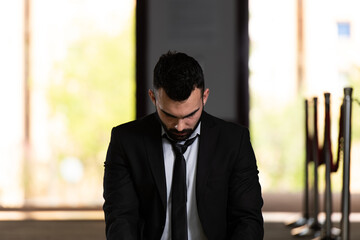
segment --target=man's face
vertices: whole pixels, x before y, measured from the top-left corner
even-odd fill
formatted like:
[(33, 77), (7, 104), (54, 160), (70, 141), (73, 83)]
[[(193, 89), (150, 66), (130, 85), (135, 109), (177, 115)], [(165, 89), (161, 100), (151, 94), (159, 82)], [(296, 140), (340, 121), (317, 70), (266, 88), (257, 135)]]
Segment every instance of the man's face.
[(169, 98), (164, 90), (161, 88), (154, 92), (151, 90), (149, 90), (149, 95), (156, 108), (157, 113), (167, 133), (173, 140), (180, 141), (187, 139), (191, 135), (198, 123), (209, 94), (209, 89), (206, 89), (202, 95), (201, 89), (197, 88), (194, 89), (188, 99), (181, 101), (176, 101)]

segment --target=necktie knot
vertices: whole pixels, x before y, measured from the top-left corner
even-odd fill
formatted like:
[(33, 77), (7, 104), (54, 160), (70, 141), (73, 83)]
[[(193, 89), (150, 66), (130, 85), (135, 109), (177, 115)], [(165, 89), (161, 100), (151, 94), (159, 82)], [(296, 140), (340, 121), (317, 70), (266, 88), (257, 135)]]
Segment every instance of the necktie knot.
[(171, 139), (166, 135), (164, 135), (170, 142), (172, 146), (174, 151), (177, 152), (181, 152), (179, 153), (184, 154), (189, 146), (195, 141), (198, 135), (197, 135), (194, 137), (190, 139), (186, 140), (184, 144), (181, 144)]
[(197, 136), (196, 134), (196, 136), (190, 139), (189, 139), (183, 144), (176, 143), (176, 149), (177, 147), (179, 151), (183, 154), (185, 153), (187, 149), (195, 140)]

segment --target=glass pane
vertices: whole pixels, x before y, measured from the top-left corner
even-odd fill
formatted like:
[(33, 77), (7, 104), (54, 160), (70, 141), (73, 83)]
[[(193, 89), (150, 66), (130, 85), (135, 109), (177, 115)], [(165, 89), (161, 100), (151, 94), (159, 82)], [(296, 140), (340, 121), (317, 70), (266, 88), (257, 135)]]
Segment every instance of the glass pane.
[[(323, 146), (324, 126), (324, 92), (331, 92), (331, 130), (332, 152), (335, 161), (338, 147), (337, 143), (338, 139), (340, 107), (343, 95), (343, 88), (350, 86), (354, 88), (353, 98), (359, 98), (360, 49), (357, 44), (360, 42), (358, 29), (350, 28), (354, 23), (359, 22), (360, 18), (355, 9), (360, 8), (360, 4), (357, 0), (345, 1), (312, 1), (282, 0), (270, 1), (250, 0), (250, 21), (249, 25), (250, 37), (250, 84), (251, 100), (250, 125), (252, 133), (252, 139), (259, 163), (261, 182), (265, 192), (297, 192), (304, 188), (305, 136), (305, 113), (304, 100), (318, 97), (318, 112), (319, 145)], [(359, 106), (355, 101), (353, 105), (352, 148), (351, 159), (358, 159), (360, 142), (359, 125), (356, 120), (360, 112)], [(339, 193), (342, 185), (342, 172), (341, 168), (333, 176), (333, 189)], [(353, 192), (360, 191), (359, 185), (354, 184), (359, 180), (356, 174), (351, 174), (351, 187)], [(320, 187), (324, 187), (324, 164), (319, 169)], [(351, 171), (355, 173), (360, 167), (358, 161), (352, 161)], [(338, 36), (338, 30), (349, 35), (346, 41)], [(344, 26), (338, 23), (347, 23)]]
[[(2, 150), (1, 154), (6, 154), (13, 166), (9, 168), (2, 157), (0, 164), (13, 170), (7, 174), (11, 174), (15, 182), (1, 180), (0, 204), (4, 206), (27, 204), (33, 206), (89, 206), (102, 204), (102, 188), (103, 166), (112, 127), (135, 118), (135, 2), (131, 0), (121, 1), (111, 0), (106, 2), (81, 0), (48, 1), (32, 0), (30, 8), (30, 49), (31, 53), (30, 66), (30, 138), (28, 152), (23, 148), (24, 132), (23, 124), (24, 114), (23, 97), (15, 94), (11, 97), (16, 99), (11, 119), (17, 119), (8, 123), (8, 129), (19, 129), (9, 150)], [(8, 17), (18, 22), (19, 28), (15, 37), (18, 43), (17, 47), (22, 48), (23, 42), (22, 28), (23, 12), (14, 8), (15, 16)], [(6, 93), (11, 94), (10, 90), (22, 92), (23, 75), (17, 77), (19, 83), (8, 83)], [(18, 61), (11, 64), (15, 68), (22, 65), (23, 56), (20, 50)], [(17, 75), (13, 71), (8, 70), (9, 74)], [(8, 141), (3, 135), (1, 141)]]
[(23, 153), (22, 149), (23, 145), (24, 121), (23, 100), (23, 50), (23, 5), (21, 0), (11, 1), (1, 4), (0, 11), (0, 29), (4, 33), (0, 40), (0, 79), (1, 84), (0, 91), (0, 107), (1, 111), (0, 138), (0, 206), (14, 206), (23, 203), (23, 182), (21, 177), (23, 170)]
[(340, 37), (349, 38), (351, 34), (350, 28), (350, 24), (347, 22), (338, 22), (337, 24), (338, 36)]

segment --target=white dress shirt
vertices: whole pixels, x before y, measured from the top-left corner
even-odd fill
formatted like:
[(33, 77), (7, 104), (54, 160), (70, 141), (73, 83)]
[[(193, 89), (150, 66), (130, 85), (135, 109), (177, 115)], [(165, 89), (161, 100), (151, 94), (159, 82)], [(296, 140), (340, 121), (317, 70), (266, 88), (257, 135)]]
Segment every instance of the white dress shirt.
[[(199, 144), (199, 137), (197, 137), (193, 143), (189, 146), (184, 154), (183, 153), (186, 163), (186, 172), (187, 194), (187, 212), (188, 234), (188, 240), (205, 240), (206, 238), (202, 228), (201, 223), (199, 219), (197, 208), (196, 197), (196, 172), (197, 160)], [(171, 144), (167, 138), (163, 137), (162, 142), (164, 157), (165, 172), (166, 176), (167, 196), (167, 202), (166, 221), (163, 234), (160, 240), (171, 240), (171, 187), (172, 183), (173, 169), (175, 157), (175, 153), (173, 152)], [(198, 126), (189, 138), (193, 138), (197, 135), (200, 135), (200, 123)], [(162, 134), (166, 133), (162, 129)], [(183, 144), (185, 141), (179, 143)]]

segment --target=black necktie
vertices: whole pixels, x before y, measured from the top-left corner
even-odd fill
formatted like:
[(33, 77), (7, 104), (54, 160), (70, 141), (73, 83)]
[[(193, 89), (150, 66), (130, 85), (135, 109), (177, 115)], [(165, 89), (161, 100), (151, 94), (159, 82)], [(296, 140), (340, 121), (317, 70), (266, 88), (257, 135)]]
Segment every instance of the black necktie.
[(172, 207), (171, 216), (172, 240), (188, 240), (187, 231), (187, 197), (186, 174), (186, 164), (185, 159), (183, 155), (187, 149), (188, 146), (192, 144), (195, 140), (197, 136), (194, 137), (187, 140), (183, 145), (175, 142), (171, 140), (167, 137), (170, 141), (172, 145), (173, 150), (175, 153), (175, 159), (173, 172), (172, 185)]

